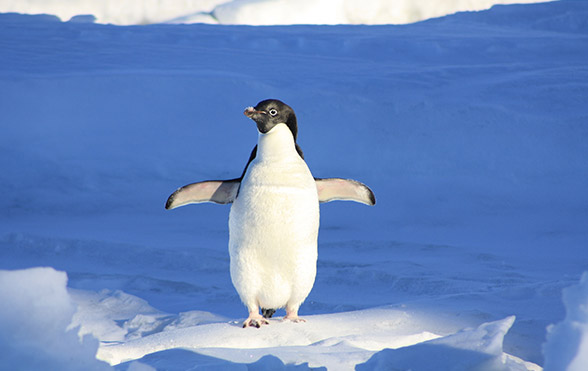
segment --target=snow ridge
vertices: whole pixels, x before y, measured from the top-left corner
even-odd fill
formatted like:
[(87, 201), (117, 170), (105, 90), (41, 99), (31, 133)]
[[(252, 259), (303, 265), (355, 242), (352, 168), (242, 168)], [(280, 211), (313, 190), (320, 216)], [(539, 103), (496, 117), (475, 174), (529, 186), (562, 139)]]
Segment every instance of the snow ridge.
[[(102, 0), (98, 2), (91, 0), (1, 0), (0, 4), (0, 12), (15, 12), (27, 14), (52, 14), (64, 21), (70, 20), (75, 22), (95, 20), (100, 23), (124, 25), (162, 23), (201, 23), (224, 24), (269, 25), (304, 24), (404, 24), (463, 11), (474, 11), (487, 9), (496, 4), (523, 3), (536, 3), (541, 1), (533, 0), (400, 0), (392, 2), (384, 0), (373, 0), (368, 3), (360, 0), (190, 0), (167, 2), (156, 0), (127, 0), (123, 3), (117, 0)], [(80, 18), (79, 15), (93, 15), (95, 18)]]

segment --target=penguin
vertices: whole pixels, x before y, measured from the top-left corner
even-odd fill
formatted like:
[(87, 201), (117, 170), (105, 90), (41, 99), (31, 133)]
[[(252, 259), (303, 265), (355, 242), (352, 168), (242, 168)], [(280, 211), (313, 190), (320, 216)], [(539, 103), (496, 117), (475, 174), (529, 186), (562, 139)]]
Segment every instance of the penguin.
[(299, 308), (309, 294), (315, 282), (318, 251), (317, 246), (320, 214), (319, 204), (336, 200), (348, 200), (375, 206), (375, 196), (371, 189), (362, 183), (351, 179), (333, 178), (314, 178), (304, 159), (303, 153), (297, 142), (298, 129), (296, 115), (291, 107), (275, 98), (260, 101), (255, 107), (247, 107), (243, 114), (255, 122), (258, 133), (258, 140), (240, 177), (227, 180), (211, 180), (189, 184), (176, 190), (167, 200), (165, 208), (170, 209), (194, 203), (211, 202), (219, 204), (231, 204), (229, 216), (229, 247), (231, 280), (249, 314), (242, 327), (259, 327), (269, 324), (268, 319), (280, 308), (285, 308), (286, 314), (283, 319), (295, 322), (306, 322), (298, 316)]

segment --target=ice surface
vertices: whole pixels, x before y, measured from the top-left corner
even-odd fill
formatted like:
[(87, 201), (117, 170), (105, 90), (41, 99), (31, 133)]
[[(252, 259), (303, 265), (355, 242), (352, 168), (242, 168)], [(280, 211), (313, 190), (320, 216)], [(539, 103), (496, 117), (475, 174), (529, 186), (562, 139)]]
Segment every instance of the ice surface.
[[(416, 354), (426, 359), (449, 343), (453, 356), (446, 362), (458, 365), (467, 359), (517, 370), (544, 364), (542, 349), (548, 325), (560, 322), (583, 302), (583, 289), (572, 289), (562, 305), (561, 290), (576, 284), (588, 266), (588, 142), (586, 98), (588, 94), (588, 2), (559, 1), (539, 4), (496, 6), (484, 12), (468, 12), (403, 26), (301, 26), (263, 27), (200, 25), (117, 26), (87, 22), (61, 22), (55, 16), (0, 14), (0, 269), (17, 270), (43, 266), (67, 272), (67, 295), (64, 273), (42, 275), (35, 270), (18, 271), (21, 291), (11, 293), (3, 310), (22, 322), (27, 312), (32, 318), (19, 334), (49, 344), (50, 355), (16, 346), (19, 363), (65, 360), (55, 339), (76, 350), (69, 366), (87, 361), (97, 348), (90, 335), (100, 340), (100, 355), (121, 370), (147, 368), (180, 370), (256, 366), (353, 368), (360, 363), (369, 368), (377, 362), (410, 362)], [(239, 177), (258, 135), (241, 108), (267, 98), (279, 98), (295, 108), (299, 122), (299, 142), (314, 176), (354, 178), (369, 185), (379, 201), (375, 207), (342, 202), (322, 204), (317, 281), (300, 312), (307, 324), (280, 323), (281, 310), (268, 328), (250, 332), (236, 326), (247, 314), (232, 286), (228, 271), (227, 206), (201, 205), (164, 211), (165, 199), (179, 186), (201, 180)], [(560, 340), (555, 334), (582, 328), (574, 315), (552, 329), (553, 346), (582, 346), (581, 338)], [(74, 332), (40, 331), (53, 323), (66, 326), (71, 322), (85, 338), (81, 344)], [(47, 297), (41, 283), (60, 288), (46, 310), (33, 305)], [(470, 334), (485, 351), (464, 350), (459, 335)], [(0, 342), (14, 344), (11, 331), (3, 331)], [(435, 346), (424, 342), (435, 339), (450, 342)], [(552, 362), (566, 362), (562, 354)]]

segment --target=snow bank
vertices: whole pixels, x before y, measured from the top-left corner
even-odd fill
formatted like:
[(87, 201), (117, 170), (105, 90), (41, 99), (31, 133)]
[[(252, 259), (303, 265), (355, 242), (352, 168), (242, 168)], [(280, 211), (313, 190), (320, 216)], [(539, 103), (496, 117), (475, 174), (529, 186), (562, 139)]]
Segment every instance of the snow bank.
[(515, 358), (504, 356), (502, 348), (504, 337), (513, 324), (516, 317), (511, 316), (501, 320), (482, 324), (478, 328), (464, 330), (455, 334), (421, 343), (413, 346), (396, 349), (387, 349), (377, 353), (362, 365), (358, 365), (357, 370), (417, 370), (421, 371), (432, 370), (519, 370), (536, 369), (532, 365)]
[[(39, 14), (43, 13), (56, 15), (65, 22), (75, 16), (91, 14), (95, 16), (98, 23), (109, 23), (123, 25), (155, 23), (159, 23), (180, 17), (205, 12), (210, 12), (216, 5), (226, 2), (227, 0), (177, 0), (172, 1), (158, 0), (102, 0), (98, 1), (92, 0), (0, 0), (0, 12), (14, 12), (28, 14)], [(201, 22), (207, 19), (213, 21), (210, 16), (203, 15), (201, 20), (193, 18), (194, 22)]]
[(12, 369), (83, 370), (105, 370), (109, 367), (95, 358), (98, 342), (90, 335), (80, 338), (77, 332), (97, 334), (102, 341), (97, 357), (114, 365), (127, 361), (130, 370), (151, 370), (152, 365), (162, 366), (161, 354), (152, 362), (151, 355), (163, 352), (180, 352), (178, 357), (165, 357), (176, 367), (184, 361), (204, 367), (211, 364), (228, 369), (244, 364), (269, 369), (297, 364), (303, 369), (325, 365), (330, 369), (351, 370), (357, 365), (364, 370), (376, 370), (397, 367), (424, 370), (449, 367), (453, 369), (534, 370), (537, 366), (503, 354), (503, 338), (514, 322), (514, 316), (443, 337), (424, 330), (440, 319), (393, 308), (386, 308), (307, 317), (308, 323), (296, 324), (273, 319), (271, 325), (260, 329), (242, 329), (240, 323), (202, 312), (180, 313), (177, 317), (157, 311), (141, 299), (119, 291), (94, 293), (82, 290), (73, 290), (73, 294), (67, 294), (67, 275), (50, 268), (33, 268), (25, 270), (0, 272), (0, 344), (3, 366)]
[(563, 290), (563, 299), (566, 309), (566, 317), (563, 321), (556, 325), (548, 328), (547, 342), (544, 346), (545, 362), (545, 371), (555, 371), (559, 370), (576, 371), (583, 371), (588, 370), (588, 272), (584, 272), (579, 284)]
[(119, 342), (137, 339), (161, 331), (168, 331), (215, 322), (226, 322), (225, 318), (208, 312), (196, 311), (183, 312), (176, 316), (167, 314), (152, 307), (145, 300), (118, 290), (113, 291), (103, 290), (96, 292), (84, 290), (70, 289), (70, 294), (78, 309), (73, 318), (71, 327), (80, 327), (79, 335), (90, 334), (102, 342)]
[(493, 4), (526, 3), (542, 2), (535, 0), (396, 0), (372, 0), (368, 2), (361, 0), (194, 0), (173, 1), (153, 0), (127, 0), (123, 2), (115, 0), (0, 0), (0, 12), (16, 12), (30, 14), (44, 13), (56, 15), (63, 20), (68, 20), (79, 14), (93, 14), (99, 23), (108, 23), (125, 25), (169, 22), (174, 23), (210, 23), (264, 25), (289, 24), (404, 24), (463, 11), (476, 11), (490, 8)]
[(2, 369), (21, 370), (108, 370), (109, 366), (95, 358), (98, 342), (88, 335), (80, 339), (76, 329), (69, 328), (75, 308), (66, 290), (67, 277), (64, 272), (59, 272), (51, 268), (34, 268), (20, 271), (0, 271), (0, 355)]
[(394, 1), (382, 0), (367, 2), (363, 0), (261, 0), (236, 0), (218, 6), (213, 11), (214, 17), (222, 24), (275, 25), (302, 24), (404, 24), (463, 11), (474, 11), (488, 9), (495, 4), (524, 3), (536, 3), (536, 0), (520, 0), (516, 1), (502, 0), (398, 0)]
[[(321, 315), (305, 316), (307, 323), (282, 322), (280, 317), (272, 318), (269, 325), (258, 329), (242, 329), (242, 319), (232, 321), (218, 320), (214, 323), (195, 323), (191, 326), (167, 326), (168, 318), (156, 321), (160, 330), (149, 335), (117, 344), (102, 344), (97, 357), (113, 365), (141, 358), (147, 355), (182, 348), (213, 358), (239, 364), (257, 362), (270, 355), (277, 357), (285, 364), (299, 363), (302, 359), (312, 367), (325, 366), (330, 369), (340, 370), (353, 368), (357, 363), (365, 362), (374, 352), (386, 347), (394, 348), (411, 345), (440, 336), (424, 330), (426, 319), (418, 315), (410, 314), (402, 310), (390, 308)], [(179, 320), (186, 316), (180, 313)]]
[(79, 336), (90, 334), (103, 342), (123, 341), (128, 338), (138, 337), (143, 333), (151, 330), (148, 324), (153, 323), (155, 318), (163, 317), (164, 314), (149, 306), (146, 301), (118, 290), (112, 292), (108, 289), (97, 292), (71, 289), (70, 294), (78, 308), (72, 320), (72, 326), (79, 327)]
[(271, 368), (297, 365), (304, 369), (324, 366), (331, 370), (370, 370), (406, 369), (423, 370), (451, 369), (456, 370), (539, 370), (538, 366), (503, 353), (503, 338), (514, 322), (514, 315), (498, 321), (485, 323), (474, 329), (466, 329), (444, 337), (422, 330), (443, 319), (431, 313), (427, 314), (393, 308), (381, 308), (335, 314), (307, 316), (308, 323), (296, 324), (282, 321), (278, 318), (272, 319), (270, 325), (259, 329), (242, 329), (239, 321), (224, 321), (179, 328), (163, 326), (169, 319), (155, 320), (154, 325), (160, 324), (160, 331), (140, 338), (115, 344), (103, 344), (97, 356), (113, 365), (138, 359), (143, 363), (167, 368), (165, 359), (174, 358), (170, 366), (186, 363), (224, 367), (248, 364), (254, 367), (264, 367)]

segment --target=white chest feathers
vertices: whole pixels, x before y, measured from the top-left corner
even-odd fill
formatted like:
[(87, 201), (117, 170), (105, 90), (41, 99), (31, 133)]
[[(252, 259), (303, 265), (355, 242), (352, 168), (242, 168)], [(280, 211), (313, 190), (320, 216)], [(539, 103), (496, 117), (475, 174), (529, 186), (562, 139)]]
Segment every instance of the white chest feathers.
[(319, 228), (319, 203), (316, 184), (310, 170), (297, 152), (291, 132), (285, 124), (279, 124), (266, 134), (259, 134), (257, 157), (251, 162), (241, 183), (238, 195), (231, 208), (229, 219), (229, 237), (230, 267), (232, 281), (242, 300), (250, 309), (258, 306), (270, 309), (285, 307), (297, 310), (312, 288), (316, 273), (318, 226)]

